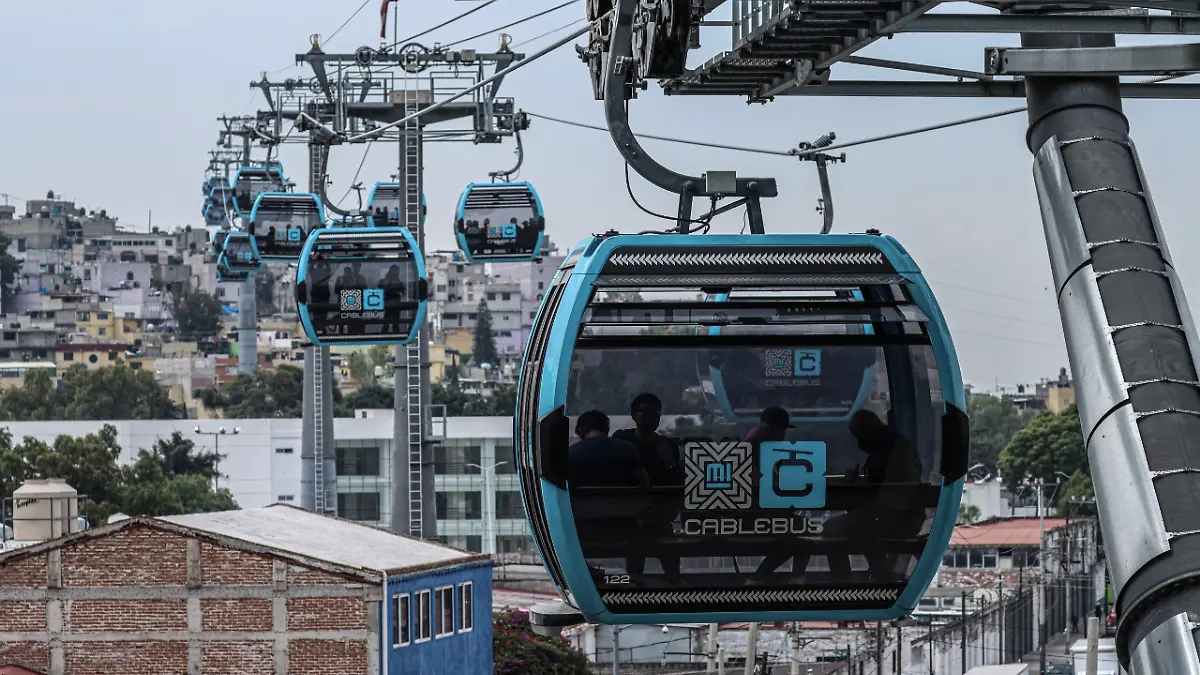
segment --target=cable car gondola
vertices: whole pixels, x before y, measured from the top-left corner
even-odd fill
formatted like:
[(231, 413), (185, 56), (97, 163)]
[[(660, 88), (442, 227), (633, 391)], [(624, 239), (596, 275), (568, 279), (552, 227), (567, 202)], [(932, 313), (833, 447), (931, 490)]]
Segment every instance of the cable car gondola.
[(428, 292), (426, 268), (415, 239), (406, 227), (391, 228), (326, 228), (315, 231), (308, 238), (299, 261), (296, 280), (297, 303), (302, 324), (310, 340), (317, 345), (343, 345), (408, 344), (415, 340), (424, 319)]
[(231, 185), (232, 193), (231, 204), (235, 214), (240, 217), (248, 217), (259, 194), (267, 192), (284, 192), (286, 180), (279, 164), (269, 164), (260, 166), (247, 166), (239, 167), (235, 173)]
[[(957, 515), (966, 468), (967, 434), (964, 391), (953, 344), (935, 299), (916, 264), (893, 238), (874, 235), (669, 235), (594, 236), (571, 252), (553, 279), (531, 331), (519, 381), (515, 437), (523, 499), (543, 561), (561, 595), (590, 622), (621, 623), (895, 619), (909, 614), (939, 567)], [(724, 380), (726, 404), (719, 403), (710, 371), (697, 363), (718, 367)], [(608, 434), (612, 438), (575, 445), (576, 436)], [(642, 296), (634, 303), (614, 294), (632, 291)], [(762, 406), (749, 420), (740, 408)]]
[[(373, 227), (397, 227), (405, 225), (400, 221), (404, 193), (402, 185), (397, 182), (378, 182), (373, 186), (368, 198), (368, 224)], [(420, 202), (421, 211), (420, 222), (424, 226), (427, 216), (427, 202), (423, 193)]]
[(225, 210), (222, 206), (209, 202), (204, 205), (203, 214), (206, 226), (218, 226), (227, 222), (227, 214)]
[(296, 262), (299, 258), (310, 233), (323, 227), (325, 223), (324, 208), (318, 196), (310, 193), (265, 192), (257, 197), (249, 216), (248, 231), (255, 237), (260, 255), (264, 261)]
[(236, 283), (243, 282), (249, 279), (250, 271), (242, 269), (233, 269), (230, 265), (228, 259), (223, 252), (217, 257), (216, 272), (216, 278), (219, 283)]
[(529, 182), (499, 182), (495, 183), (472, 183), (465, 188), (458, 203), (455, 222), (456, 236), (460, 249), (469, 262), (506, 261), (527, 261), (536, 259), (542, 250), (545, 224), (543, 206), (535, 189)]
[(225, 259), (225, 265), (230, 271), (252, 273), (261, 269), (263, 264), (255, 238), (246, 232), (238, 231), (230, 231), (224, 238), (221, 257)]

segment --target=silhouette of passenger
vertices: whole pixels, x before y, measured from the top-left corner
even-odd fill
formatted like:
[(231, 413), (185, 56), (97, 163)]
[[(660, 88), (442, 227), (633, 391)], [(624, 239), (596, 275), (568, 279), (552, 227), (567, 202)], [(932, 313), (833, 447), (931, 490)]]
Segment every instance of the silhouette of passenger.
[(647, 553), (658, 558), (667, 578), (678, 578), (680, 570), (680, 556), (667, 554), (654, 539), (673, 536), (672, 524), (683, 505), (682, 486), (684, 482), (683, 469), (678, 446), (671, 440), (656, 433), (661, 420), (662, 401), (652, 393), (641, 393), (631, 401), (630, 412), (635, 424), (635, 428), (619, 430), (612, 435), (636, 446), (653, 488), (677, 488), (673, 490), (655, 492), (653, 505), (643, 516), (642, 538), (631, 542), (632, 551), (628, 559), (628, 572), (632, 575), (643, 575)]
[(405, 285), (401, 276), (400, 268), (398, 264), (392, 264), (378, 284), (378, 288), (383, 289), (386, 295), (390, 295), (403, 298), (405, 294)]
[(355, 275), (350, 265), (345, 265), (342, 274), (337, 280), (334, 287), (334, 295), (340, 298), (341, 291), (355, 288)]
[(761, 413), (759, 424), (752, 428), (743, 441), (757, 444), (766, 441), (773, 441), (777, 442), (785, 440), (788, 429), (792, 429), (796, 427), (790, 423), (790, 415), (784, 408), (776, 406), (766, 407)]
[(355, 288), (363, 288), (367, 287), (367, 279), (361, 272), (363, 264), (360, 262), (355, 262), (352, 266), (352, 283)]
[(317, 306), (330, 304), (330, 288), (329, 283), (333, 274), (331, 266), (327, 263), (323, 262), (319, 262), (313, 266), (310, 272), (308, 282), (310, 285), (309, 297), (311, 302)]
[(580, 415), (576, 422), (575, 432), (579, 440), (569, 447), (569, 458), (568, 483), (570, 487), (620, 487), (637, 486), (648, 487), (650, 482), (636, 447), (625, 441), (609, 436), (610, 424), (609, 417), (599, 410), (590, 410)]

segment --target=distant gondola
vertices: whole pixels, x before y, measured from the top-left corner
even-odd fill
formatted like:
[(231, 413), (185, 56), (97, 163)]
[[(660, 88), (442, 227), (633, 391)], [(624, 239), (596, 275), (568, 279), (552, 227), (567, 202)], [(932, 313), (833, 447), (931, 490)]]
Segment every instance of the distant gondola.
[(544, 239), (545, 222), (543, 206), (535, 189), (529, 182), (498, 182), (494, 183), (474, 183), (467, 186), (462, 193), (457, 206), (455, 225), (456, 240), (468, 262), (511, 261), (528, 261), (536, 259), (540, 255)]

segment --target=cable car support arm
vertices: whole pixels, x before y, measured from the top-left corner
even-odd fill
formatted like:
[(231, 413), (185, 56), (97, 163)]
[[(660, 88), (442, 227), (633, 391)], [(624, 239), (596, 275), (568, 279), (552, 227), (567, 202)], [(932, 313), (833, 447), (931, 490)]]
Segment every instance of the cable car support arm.
[(677, 173), (654, 160), (642, 147), (629, 125), (627, 102), (638, 85), (633, 54), (633, 16), (639, 0), (617, 0), (609, 54), (604, 73), (604, 109), (610, 134), (618, 150), (629, 166), (650, 183), (679, 195), (677, 226), (678, 232), (687, 233), (692, 222), (692, 203), (695, 197), (739, 197), (746, 205), (751, 233), (761, 234), (765, 231), (759, 199), (763, 197), (775, 197), (779, 192), (774, 178), (738, 178), (730, 172), (713, 172), (697, 177)]

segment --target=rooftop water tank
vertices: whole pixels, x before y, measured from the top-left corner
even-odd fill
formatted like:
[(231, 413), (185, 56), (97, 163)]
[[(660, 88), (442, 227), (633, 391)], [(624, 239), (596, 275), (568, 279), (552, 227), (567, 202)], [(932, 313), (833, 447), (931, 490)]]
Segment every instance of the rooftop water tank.
[(80, 525), (78, 514), (78, 492), (62, 479), (29, 479), (13, 493), (13, 521), (14, 539), (18, 541), (43, 541), (79, 531)]

